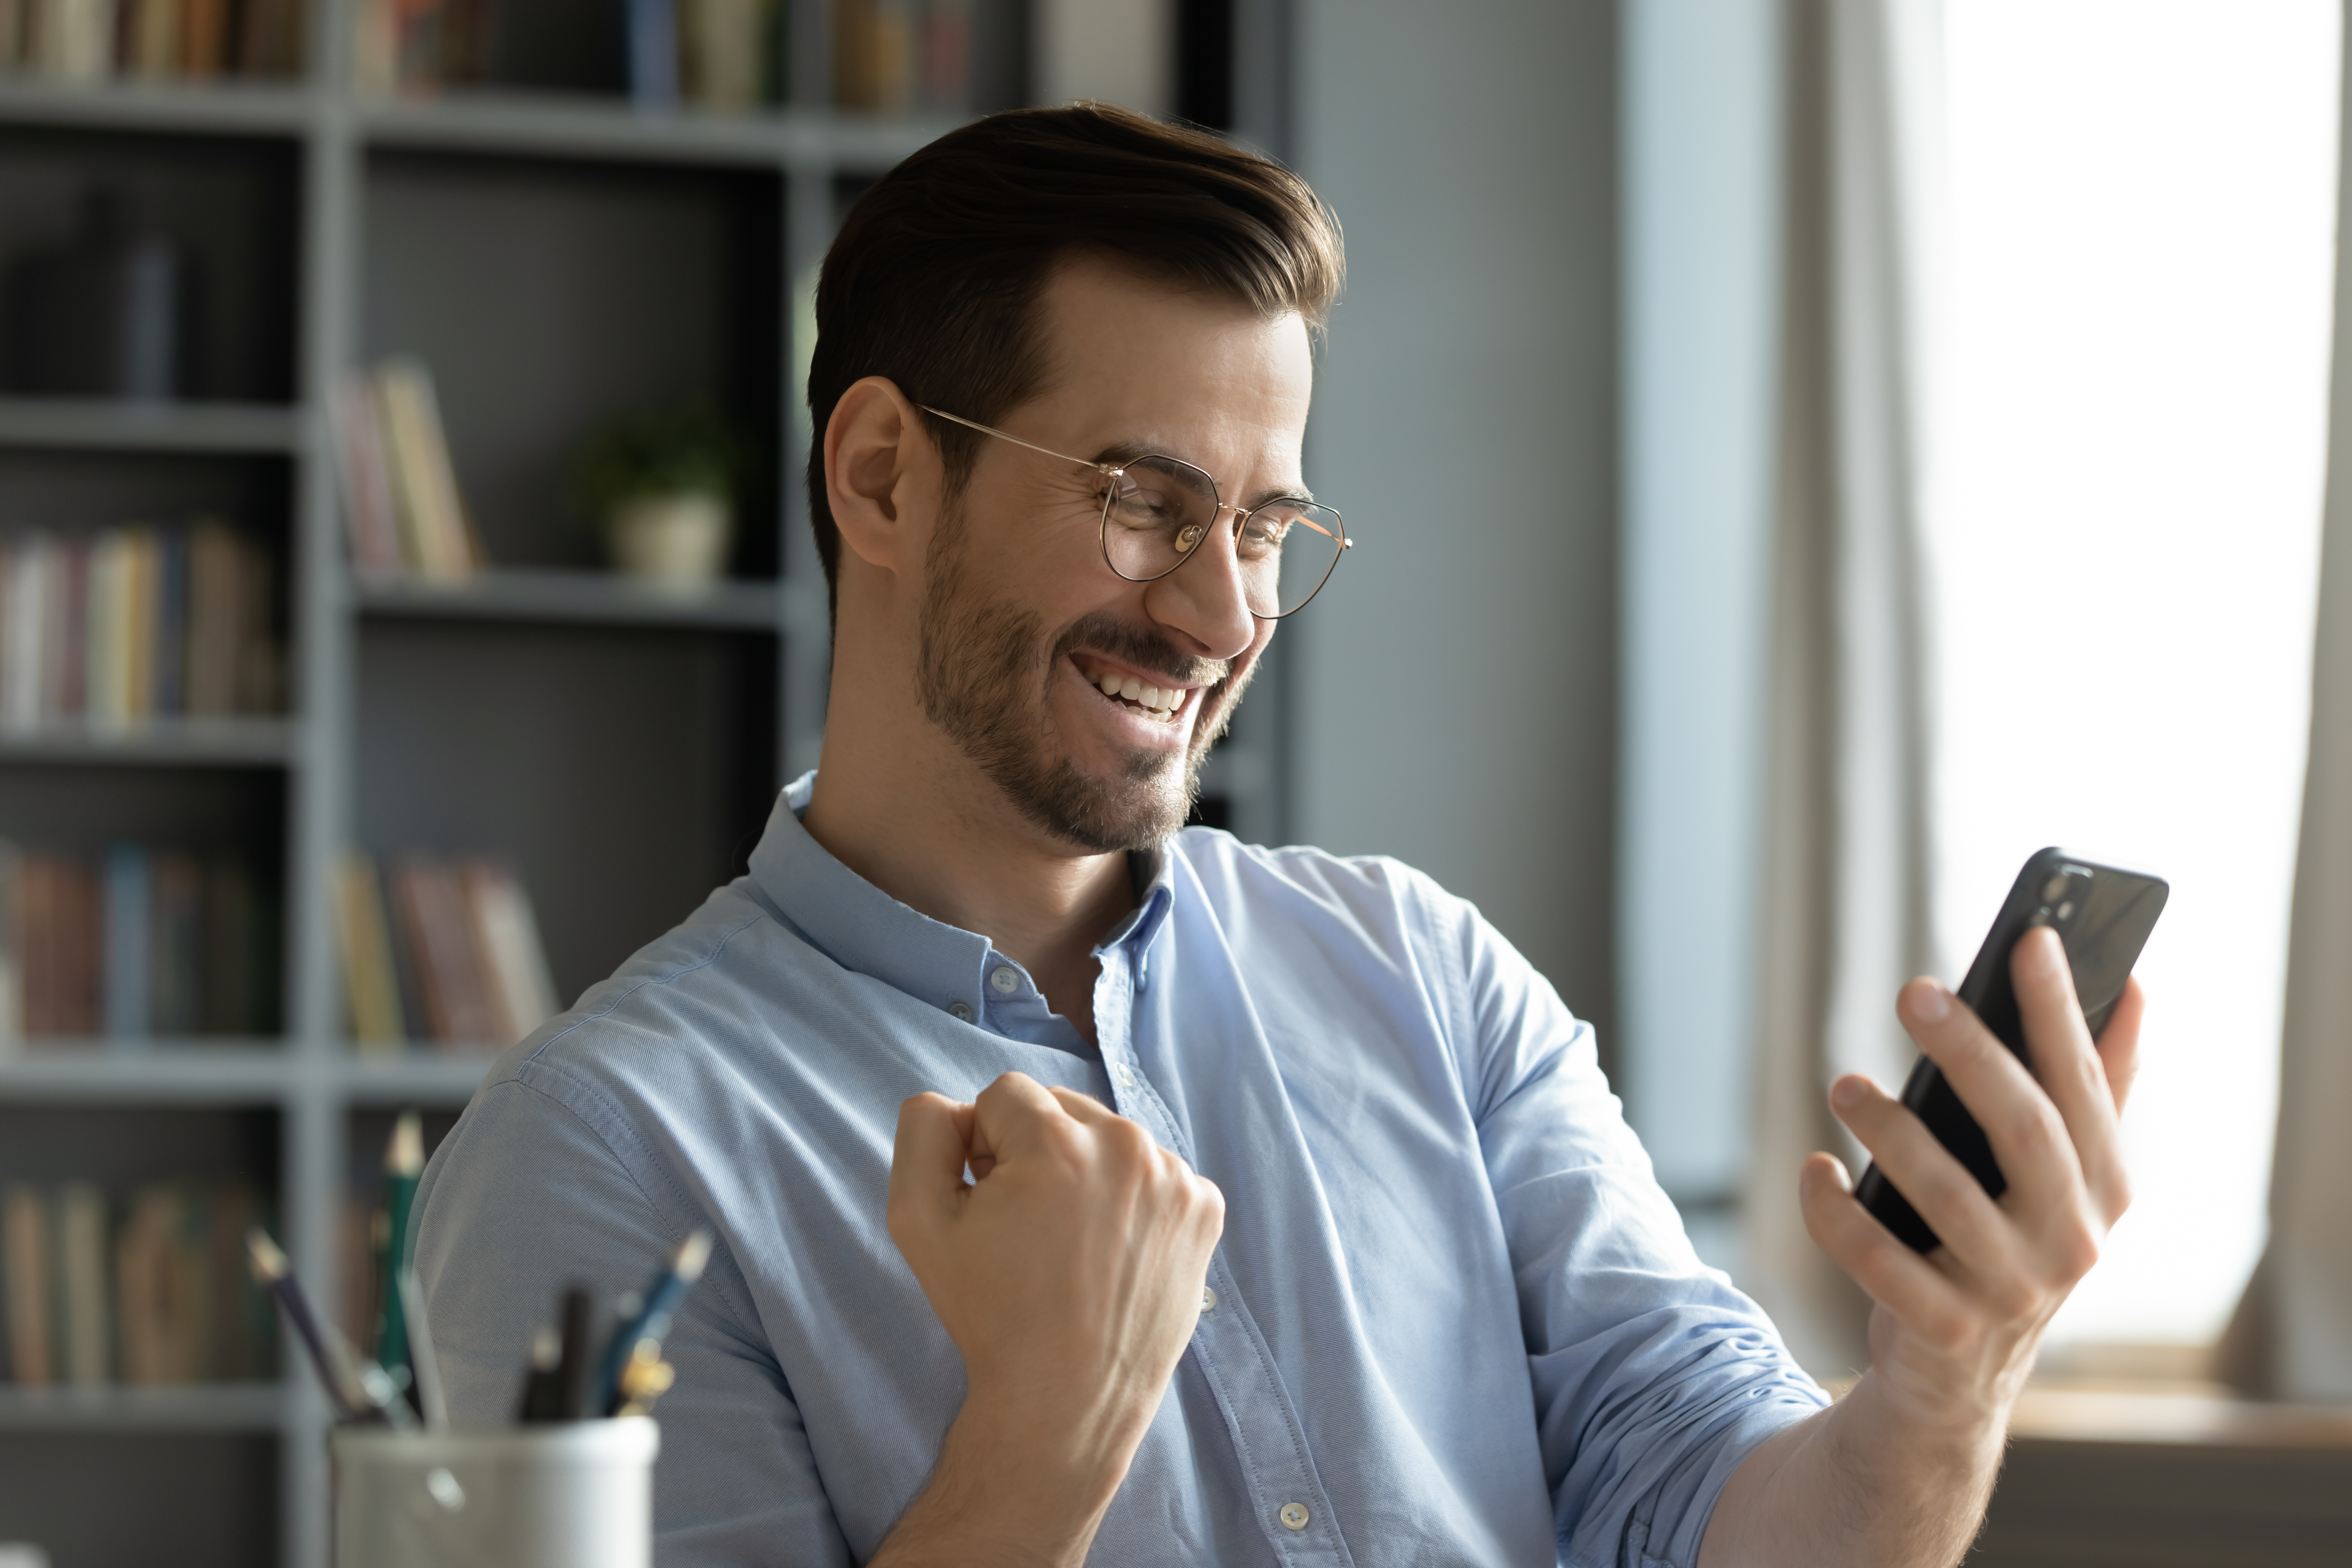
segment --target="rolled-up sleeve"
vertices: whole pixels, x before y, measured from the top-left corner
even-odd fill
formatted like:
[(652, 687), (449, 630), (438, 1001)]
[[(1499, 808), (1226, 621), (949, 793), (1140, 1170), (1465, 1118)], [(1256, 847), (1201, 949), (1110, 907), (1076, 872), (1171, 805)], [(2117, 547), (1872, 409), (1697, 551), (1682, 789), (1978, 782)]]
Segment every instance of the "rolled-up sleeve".
[(1580, 1568), (1690, 1568), (1720, 1490), (1742, 1459), (1767, 1437), (1828, 1404), (1828, 1394), (1790, 1359), (1764, 1310), (1698, 1259), (1599, 1067), (1592, 1028), (1571, 1016), (1549, 984), (1471, 907), (1454, 903), (1448, 965), (1458, 988), (1460, 1068), (1477, 1116), (1481, 1146), (1511, 1258), (1562, 1563)]

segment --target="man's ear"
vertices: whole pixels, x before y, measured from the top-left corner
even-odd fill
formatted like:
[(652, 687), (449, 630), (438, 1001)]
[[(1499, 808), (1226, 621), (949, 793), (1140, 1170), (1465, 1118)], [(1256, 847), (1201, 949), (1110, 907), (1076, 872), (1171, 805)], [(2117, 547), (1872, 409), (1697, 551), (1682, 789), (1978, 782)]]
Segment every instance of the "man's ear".
[(839, 399), (827, 424), (824, 449), (828, 502), (845, 547), (867, 563), (895, 574), (918, 563), (928, 542), (928, 519), (916, 519), (910, 538), (909, 503), (936, 488), (937, 453), (916, 409), (888, 378), (870, 375), (853, 384)]

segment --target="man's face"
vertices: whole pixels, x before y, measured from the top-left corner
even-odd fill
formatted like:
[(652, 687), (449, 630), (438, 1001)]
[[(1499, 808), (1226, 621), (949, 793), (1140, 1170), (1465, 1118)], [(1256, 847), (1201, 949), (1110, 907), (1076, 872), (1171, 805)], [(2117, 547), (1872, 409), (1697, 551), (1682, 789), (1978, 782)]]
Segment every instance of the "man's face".
[[(918, 683), (924, 710), (1034, 826), (1059, 840), (1096, 853), (1143, 847), (1175, 830), (1188, 814), (1204, 754), (1223, 731), (1274, 628), (1244, 606), (1229, 518), (1180, 570), (1148, 584), (1122, 580), (1105, 562), (1100, 546), (1101, 475), (1003, 441), (985, 437), (968, 487), (940, 521), (928, 558)], [(1058, 268), (1045, 295), (1048, 388), (997, 422), (1013, 436), (1074, 457), (1113, 462), (1151, 453), (1180, 458), (1211, 473), (1224, 502), (1245, 506), (1300, 489), (1300, 452), (1312, 382), (1307, 328), (1295, 314), (1266, 321), (1233, 301), (1183, 292), (1106, 261), (1079, 258)]]

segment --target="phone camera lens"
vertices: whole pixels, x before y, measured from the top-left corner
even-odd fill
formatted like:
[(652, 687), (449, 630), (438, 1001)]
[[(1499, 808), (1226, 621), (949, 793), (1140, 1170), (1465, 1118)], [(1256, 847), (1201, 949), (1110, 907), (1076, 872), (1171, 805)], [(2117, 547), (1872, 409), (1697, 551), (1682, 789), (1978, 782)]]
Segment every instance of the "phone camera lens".
[(2042, 889), (2042, 900), (2046, 902), (2054, 902), (2063, 897), (2068, 887), (2068, 879), (2062, 873), (2053, 875), (2045, 881)]
[(2074, 907), (2071, 900), (2059, 903), (2054, 912), (2057, 920), (2062, 921), (2069, 919), (2074, 911)]

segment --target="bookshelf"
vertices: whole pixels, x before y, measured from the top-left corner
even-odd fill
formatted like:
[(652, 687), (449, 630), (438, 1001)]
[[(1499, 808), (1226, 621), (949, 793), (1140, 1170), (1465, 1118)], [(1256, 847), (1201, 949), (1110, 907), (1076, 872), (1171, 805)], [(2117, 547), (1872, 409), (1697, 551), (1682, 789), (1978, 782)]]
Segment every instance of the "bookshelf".
[[(338, 1314), (344, 1202), (401, 1108), (422, 1107), (436, 1139), (472, 1093), (494, 1047), (363, 1054), (348, 1038), (329, 900), (330, 868), (345, 847), (499, 854), (515, 863), (537, 906), (558, 993), (567, 1001), (739, 870), (780, 785), (817, 761), (828, 672), (824, 595), (801, 497), (807, 430), (798, 388), (814, 271), (847, 200), (957, 118), (835, 110), (831, 0), (784, 0), (782, 100), (743, 113), (639, 110), (625, 97), (616, 0), (583, 9), (556, 0), (501, 0), (506, 58), (487, 80), (427, 97), (376, 97), (350, 85), (358, 0), (308, 0), (309, 68), (300, 77), (59, 83), (0, 70), (0, 291), (20, 259), (73, 233), (76, 193), (103, 183), (131, 193), (138, 222), (168, 236), (189, 273), (176, 395), (136, 400), (46, 392), (0, 370), (0, 533), (219, 515), (256, 540), (277, 568), (272, 627), (286, 658), (283, 710), (166, 719), (110, 730), (71, 721), (0, 726), (0, 838), (91, 854), (119, 837), (241, 856), (276, 900), (275, 1032), (154, 1038), (37, 1038), (0, 1057), (0, 1183), (94, 1179), (115, 1196), (160, 1177), (236, 1178), (270, 1194), (275, 1226), (328, 1314)], [(274, 1383), (0, 1389), (0, 1534), (45, 1542), (59, 1561), (327, 1562), (325, 1405), (289, 1361)], [(752, 437), (728, 575), (704, 592), (662, 592), (612, 574), (564, 492), (566, 453), (595, 421), (688, 394), (710, 399)], [(419, 353), (436, 371), (457, 468), (494, 565), (460, 584), (360, 576), (348, 567), (327, 395), (341, 374), (392, 351)], [(1279, 107), (1280, 0), (1181, 1), (1179, 104)], [(1210, 766), (1205, 816), (1261, 840), (1281, 835), (1280, 673), (1274, 666)], [(1028, 11), (1021, 0), (973, 0), (976, 109), (1022, 100)], [(134, 1482), (150, 1502), (127, 1515), (100, 1502)], [(1239, 130), (1279, 152), (1286, 127), (1268, 121)]]

